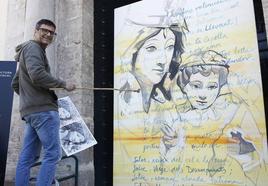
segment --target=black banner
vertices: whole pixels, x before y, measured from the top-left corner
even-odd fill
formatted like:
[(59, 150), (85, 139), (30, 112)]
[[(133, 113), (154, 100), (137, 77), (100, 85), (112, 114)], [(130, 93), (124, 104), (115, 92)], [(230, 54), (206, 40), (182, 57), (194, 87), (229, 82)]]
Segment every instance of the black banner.
[(6, 166), (7, 154), (9, 137), (10, 125), (12, 108), (13, 98), (13, 91), (11, 87), (11, 82), (14, 75), (16, 71), (16, 67), (17, 63), (12, 61), (0, 61), (0, 128), (1, 126), (0, 133), (0, 186), (4, 185), (5, 172)]

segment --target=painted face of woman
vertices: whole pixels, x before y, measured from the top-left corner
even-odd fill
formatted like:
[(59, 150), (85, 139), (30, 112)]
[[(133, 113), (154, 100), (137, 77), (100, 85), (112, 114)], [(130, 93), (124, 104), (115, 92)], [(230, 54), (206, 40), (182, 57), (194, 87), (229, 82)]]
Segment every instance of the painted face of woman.
[(74, 143), (80, 143), (84, 141), (85, 139), (85, 137), (83, 135), (76, 131), (72, 131), (70, 134), (70, 141)]
[(170, 65), (174, 50), (175, 38), (175, 36), (171, 30), (167, 29), (162, 29), (158, 34), (145, 41), (145, 42), (138, 52), (135, 64), (135, 72), (148, 80), (153, 84), (155, 84), (159, 83), (165, 74), (168, 70)]
[(189, 83), (184, 87), (184, 92), (186, 93), (187, 97), (187, 98), (190, 102), (193, 108), (198, 109), (200, 110), (205, 109), (211, 106), (217, 98), (219, 94), (220, 89), (219, 84), (219, 74), (210, 73), (210, 75), (208, 76), (204, 76), (200, 73), (196, 73), (191, 75)]

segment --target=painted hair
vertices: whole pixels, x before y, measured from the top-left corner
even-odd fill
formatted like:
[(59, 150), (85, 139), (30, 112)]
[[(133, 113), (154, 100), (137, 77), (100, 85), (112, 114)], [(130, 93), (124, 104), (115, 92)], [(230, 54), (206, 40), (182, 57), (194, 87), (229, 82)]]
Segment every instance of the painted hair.
[(227, 83), (227, 79), (228, 75), (229, 72), (228, 67), (219, 65), (196, 65), (198, 66), (193, 66), (187, 67), (181, 70), (178, 76), (177, 83), (177, 84), (181, 89), (184, 93), (184, 87), (189, 83), (191, 75), (194, 74), (200, 73), (202, 75), (206, 77), (210, 75), (211, 73), (220, 75), (219, 76), (219, 86), (220, 88)]
[(219, 84), (220, 88), (227, 83), (227, 78), (229, 71), (229, 65), (228, 67), (226, 58), (219, 53), (213, 50), (208, 50), (206, 51), (200, 51), (190, 56), (183, 61), (180, 67), (180, 72), (178, 76), (177, 83), (177, 84), (181, 89), (183, 91), (185, 86), (189, 83), (191, 75), (194, 74), (200, 73), (202, 75), (206, 77), (210, 75), (211, 73), (218, 74), (219, 74)]
[(66, 131), (66, 130), (70, 132), (71, 132), (75, 131), (78, 132), (84, 136), (85, 135), (83, 129), (81, 125), (81, 123), (75, 122), (73, 123), (62, 127), (62, 130)]

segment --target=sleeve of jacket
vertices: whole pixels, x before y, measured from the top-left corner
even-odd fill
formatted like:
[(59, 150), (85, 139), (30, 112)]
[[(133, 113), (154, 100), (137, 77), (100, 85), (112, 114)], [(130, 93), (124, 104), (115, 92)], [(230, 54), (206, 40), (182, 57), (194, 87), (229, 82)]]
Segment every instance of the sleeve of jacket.
[(30, 44), (24, 51), (24, 59), (27, 70), (30, 77), (34, 85), (49, 89), (50, 88), (64, 88), (66, 84), (66, 82), (62, 80), (58, 79), (54, 77), (48, 72), (46, 71), (45, 56), (41, 48), (35, 44)]
[(11, 85), (14, 91), (19, 95), (19, 71), (18, 69), (14, 76), (12, 80), (12, 81)]

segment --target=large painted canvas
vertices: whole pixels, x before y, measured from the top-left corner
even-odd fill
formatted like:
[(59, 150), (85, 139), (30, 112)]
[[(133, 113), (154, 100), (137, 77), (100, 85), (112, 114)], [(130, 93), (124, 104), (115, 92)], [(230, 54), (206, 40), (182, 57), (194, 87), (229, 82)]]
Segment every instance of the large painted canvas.
[(258, 47), (255, 24), (253, 0), (145, 0), (115, 9), (114, 48), (114, 85), (121, 90), (114, 93), (114, 159), (113, 182), (115, 186), (149, 186), (216, 185), (266, 185), (268, 180), (267, 171), (268, 158), (267, 153), (267, 139)]

